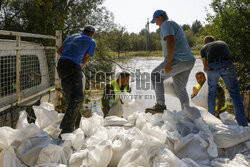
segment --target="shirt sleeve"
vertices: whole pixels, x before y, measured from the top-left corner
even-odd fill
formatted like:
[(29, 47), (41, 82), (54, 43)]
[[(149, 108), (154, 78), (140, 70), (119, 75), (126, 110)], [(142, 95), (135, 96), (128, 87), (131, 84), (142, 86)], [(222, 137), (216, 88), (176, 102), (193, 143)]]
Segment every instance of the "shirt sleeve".
[(202, 58), (207, 57), (206, 54), (206, 48), (204, 47), (203, 46), (200, 52)]
[(170, 35), (175, 35), (175, 33), (173, 24), (169, 21), (162, 23), (161, 30), (162, 35), (163, 39), (167, 36)]
[(89, 54), (92, 58), (94, 56), (96, 45), (97, 44), (93, 41), (90, 46), (87, 52), (87, 54)]
[(72, 39), (72, 35), (70, 36), (69, 36), (64, 40), (63, 44), (65, 45)]

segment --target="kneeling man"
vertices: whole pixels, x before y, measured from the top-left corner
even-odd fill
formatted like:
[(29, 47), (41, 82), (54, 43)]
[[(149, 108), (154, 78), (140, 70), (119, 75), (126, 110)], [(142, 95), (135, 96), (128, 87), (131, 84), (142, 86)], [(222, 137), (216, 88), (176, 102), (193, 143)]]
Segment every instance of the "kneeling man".
[(123, 116), (123, 112), (124, 112), (123, 108), (124, 108), (122, 99), (118, 96), (123, 92), (125, 93), (131, 91), (129, 87), (129, 83), (130, 75), (128, 72), (121, 72), (118, 78), (112, 81), (108, 84), (105, 87), (103, 96), (101, 100), (101, 107), (104, 114), (104, 117), (114, 115), (121, 117)]

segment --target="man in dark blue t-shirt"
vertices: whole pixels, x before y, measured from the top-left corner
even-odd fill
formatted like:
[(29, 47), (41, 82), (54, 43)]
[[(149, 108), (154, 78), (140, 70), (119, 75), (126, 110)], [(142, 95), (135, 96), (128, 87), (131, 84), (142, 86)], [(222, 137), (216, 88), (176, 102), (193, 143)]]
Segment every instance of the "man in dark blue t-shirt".
[(82, 77), (82, 72), (81, 70), (87, 63), (88, 58), (94, 56), (96, 45), (95, 41), (92, 39), (96, 29), (92, 26), (85, 26), (82, 33), (74, 34), (70, 36), (64, 41), (62, 46), (58, 49), (57, 53), (61, 55), (58, 64), (57, 69), (59, 76), (61, 80), (61, 84), (68, 106), (60, 126), (62, 130), (59, 136), (60, 138), (62, 133), (70, 133), (74, 131), (79, 126), (81, 115), (79, 111), (82, 106), (83, 101), (84, 97), (83, 92)]

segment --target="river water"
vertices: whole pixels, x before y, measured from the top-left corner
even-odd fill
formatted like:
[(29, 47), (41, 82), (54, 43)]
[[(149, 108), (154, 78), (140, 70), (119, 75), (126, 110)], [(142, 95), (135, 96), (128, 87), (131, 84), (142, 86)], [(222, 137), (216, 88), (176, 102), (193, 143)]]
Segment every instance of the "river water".
[[(118, 65), (115, 66), (115, 71), (116, 73), (120, 72), (124, 70), (128, 71), (132, 74), (130, 80), (131, 94), (127, 101), (125, 98), (124, 117), (126, 117), (136, 111), (140, 112), (144, 112), (145, 108), (152, 107), (155, 103), (155, 97), (154, 92), (151, 88), (150, 81), (150, 75), (153, 69), (161, 63), (165, 59), (162, 57), (135, 57), (128, 59), (122, 59), (117, 61)], [(196, 72), (204, 70), (201, 59), (196, 59), (196, 62), (190, 74), (189, 79), (187, 85), (187, 91), (190, 97), (192, 93), (192, 89), (197, 83), (195, 77)], [(168, 109), (173, 110), (177, 110), (177, 111), (181, 110), (181, 106), (178, 98), (168, 95), (168, 90), (165, 90), (165, 103)], [(100, 113), (101, 109), (98, 105), (101, 103), (97, 103), (95, 110)]]

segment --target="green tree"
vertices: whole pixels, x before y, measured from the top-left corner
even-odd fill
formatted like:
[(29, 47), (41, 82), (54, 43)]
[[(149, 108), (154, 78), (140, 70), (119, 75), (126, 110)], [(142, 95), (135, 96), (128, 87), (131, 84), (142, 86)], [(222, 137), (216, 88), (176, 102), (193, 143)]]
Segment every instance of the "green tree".
[(191, 28), (194, 34), (196, 34), (199, 30), (200, 27), (202, 27), (202, 25), (200, 21), (199, 20), (195, 20), (192, 24)]
[(183, 24), (181, 27), (183, 30), (184, 31), (191, 29), (190, 27), (191, 26), (187, 24)]
[(33, 33), (37, 33), (49, 35), (54, 35), (56, 30), (60, 29), (63, 30), (63, 36), (64, 38), (69, 35), (78, 32), (82, 29), (85, 24), (91, 24), (97, 27), (98, 31), (102, 31), (111, 30), (116, 26), (113, 21), (114, 20), (113, 16), (105, 7), (101, 6), (104, 0), (66, 0), (27, 0), (23, 1), (17, 0), (3, 0), (1, 7), (0, 14), (0, 28), (7, 30), (28, 32)]
[(211, 25), (208, 30), (210, 34), (214, 36), (217, 39), (225, 41), (228, 44), (235, 63), (237, 73), (239, 77), (239, 82), (242, 90), (250, 90), (250, 84), (249, 82), (250, 78), (250, 59), (249, 52), (250, 54), (249, 45), (250, 41), (249, 34), (249, 24), (250, 12), (249, 8), (250, 4), (249, 0), (212, 0), (211, 6), (215, 14), (213, 15), (210, 14), (207, 19)]
[(111, 33), (110, 31), (110, 35), (112, 38), (113, 39), (109, 41), (111, 47), (113, 51), (117, 52), (119, 58), (121, 51), (123, 51), (127, 50), (128, 44), (129, 46), (128, 34), (126, 35), (125, 31), (125, 27), (115, 28)]
[(190, 29), (188, 30), (187, 30), (184, 32), (187, 40), (190, 48), (193, 47), (194, 43), (195, 38), (194, 40), (194, 34), (192, 30)]

